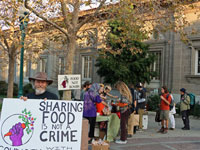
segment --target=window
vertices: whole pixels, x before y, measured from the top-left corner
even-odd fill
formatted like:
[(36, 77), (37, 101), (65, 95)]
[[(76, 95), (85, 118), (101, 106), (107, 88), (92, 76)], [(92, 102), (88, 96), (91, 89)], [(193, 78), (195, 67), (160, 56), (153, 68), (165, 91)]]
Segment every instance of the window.
[(83, 56), (82, 59), (82, 78), (84, 79), (91, 80), (92, 72), (92, 60), (91, 56)]
[(59, 69), (59, 74), (64, 74), (65, 64), (65, 62), (64, 57), (59, 57), (58, 63), (59, 61), (59, 67), (58, 65)]
[(46, 72), (47, 74), (47, 58), (41, 58), (40, 61), (40, 72)]
[(161, 66), (161, 52), (154, 52), (153, 52), (155, 56), (156, 54), (156, 59), (154, 63), (150, 66), (150, 70), (152, 71), (156, 71), (157, 72), (157, 76), (152, 79), (155, 80), (160, 80), (160, 76)]
[(200, 50), (197, 50), (196, 53), (196, 65), (195, 69), (196, 67), (195, 71), (196, 69), (196, 74), (198, 74), (199, 76), (200, 72)]

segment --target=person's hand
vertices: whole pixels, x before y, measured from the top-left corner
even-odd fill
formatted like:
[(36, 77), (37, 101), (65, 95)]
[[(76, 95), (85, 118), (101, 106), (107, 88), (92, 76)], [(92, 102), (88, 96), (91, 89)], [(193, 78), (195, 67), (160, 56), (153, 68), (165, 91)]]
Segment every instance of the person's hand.
[(10, 134), (11, 132), (10, 139), (12, 142), (12, 146), (18, 146), (22, 145), (22, 138), (24, 134), (23, 135), (23, 130), (22, 125), (20, 122), (16, 124), (9, 130)]
[(20, 99), (26, 101), (27, 101), (28, 98), (24, 96), (21, 96)]

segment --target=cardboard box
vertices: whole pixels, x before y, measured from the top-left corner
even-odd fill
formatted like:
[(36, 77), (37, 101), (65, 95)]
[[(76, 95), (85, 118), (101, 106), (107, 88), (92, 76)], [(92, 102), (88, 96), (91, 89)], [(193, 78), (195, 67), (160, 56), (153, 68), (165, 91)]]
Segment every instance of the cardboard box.
[(139, 126), (139, 114), (134, 114), (133, 121), (133, 125), (135, 126)]
[(92, 144), (92, 150), (109, 150), (109, 145), (96, 145)]

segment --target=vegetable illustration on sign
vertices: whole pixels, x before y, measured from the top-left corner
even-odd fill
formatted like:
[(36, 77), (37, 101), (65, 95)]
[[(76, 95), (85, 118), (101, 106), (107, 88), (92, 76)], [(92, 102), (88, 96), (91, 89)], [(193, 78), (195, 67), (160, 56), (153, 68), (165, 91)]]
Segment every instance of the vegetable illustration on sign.
[(34, 125), (36, 118), (32, 117), (32, 115), (30, 111), (27, 111), (27, 109), (25, 109), (21, 112), (23, 113), (19, 115), (18, 118), (19, 119), (22, 121), (15, 124), (10, 128), (9, 133), (8, 131), (5, 135), (4, 133), (4, 138), (9, 137), (9, 138), (12, 142), (12, 146), (19, 146), (23, 145), (22, 140), (22, 139), (24, 135), (24, 129), (26, 134), (27, 132), (28, 136), (32, 131), (33, 133), (34, 127)]

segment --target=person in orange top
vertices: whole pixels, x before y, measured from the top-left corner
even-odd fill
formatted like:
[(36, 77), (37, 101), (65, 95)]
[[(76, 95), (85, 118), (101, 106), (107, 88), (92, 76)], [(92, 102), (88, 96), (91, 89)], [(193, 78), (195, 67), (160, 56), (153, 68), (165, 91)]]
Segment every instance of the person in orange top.
[(158, 131), (165, 134), (166, 132), (167, 134), (168, 128), (168, 124), (169, 114), (170, 106), (169, 106), (171, 102), (171, 97), (166, 86), (163, 86), (161, 89), (161, 91), (162, 95), (160, 96), (161, 100), (160, 107), (160, 119), (162, 120), (161, 124), (162, 126), (160, 130)]

